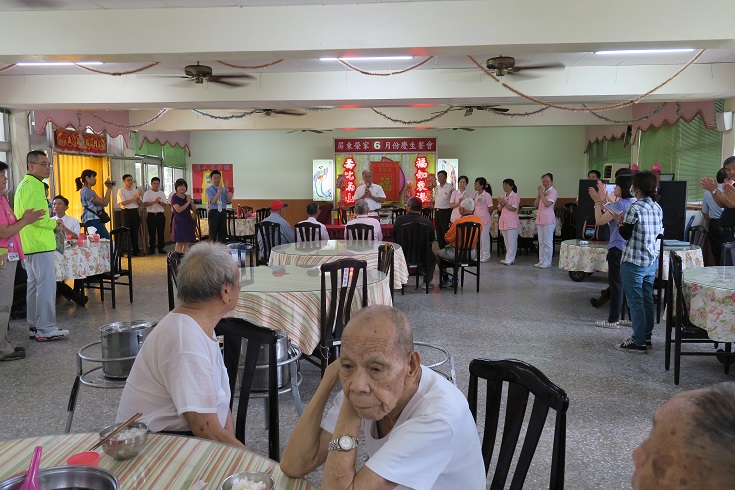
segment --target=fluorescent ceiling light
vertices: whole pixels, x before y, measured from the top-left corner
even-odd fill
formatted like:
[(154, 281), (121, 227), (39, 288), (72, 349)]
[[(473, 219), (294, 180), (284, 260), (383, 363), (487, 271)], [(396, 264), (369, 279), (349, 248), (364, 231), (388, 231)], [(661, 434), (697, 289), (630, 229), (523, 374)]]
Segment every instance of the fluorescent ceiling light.
[[(19, 62), (15, 64), (18, 66), (72, 66), (75, 64), (71, 62)], [(102, 62), (92, 61), (83, 61), (76, 64), (88, 66), (93, 65), (102, 65)]]
[(691, 52), (695, 50), (692, 48), (678, 48), (674, 49), (641, 49), (619, 50), (613, 50), (597, 51), (593, 54), (604, 55), (634, 54), (655, 54), (678, 53)]
[(350, 61), (378, 61), (401, 60), (409, 60), (413, 59), (413, 56), (385, 56), (383, 57), (343, 57), (339, 58), (333, 57), (323, 57), (318, 59), (321, 61), (335, 61), (339, 60)]

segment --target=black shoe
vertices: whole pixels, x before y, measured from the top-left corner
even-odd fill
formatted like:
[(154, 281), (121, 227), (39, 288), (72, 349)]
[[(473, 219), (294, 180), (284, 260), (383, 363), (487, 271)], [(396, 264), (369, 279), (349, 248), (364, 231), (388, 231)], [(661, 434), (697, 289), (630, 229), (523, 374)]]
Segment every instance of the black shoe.
[(647, 353), (647, 349), (646, 345), (639, 345), (634, 342), (631, 338), (627, 338), (623, 343), (615, 345), (615, 348), (619, 350), (634, 353), (643, 353), (643, 354)]
[(646, 339), (646, 348), (647, 350), (651, 350), (652, 348), (652, 342), (649, 338), (647, 341)]
[(0, 361), (11, 361), (18, 360), (22, 359), (26, 357), (26, 355), (25, 351), (17, 351), (17, 350), (12, 353), (1, 357), (0, 356)]
[(153, 250), (152, 248), (148, 250), (147, 255), (154, 255), (155, 251), (154, 253), (154, 248)]
[(159, 255), (160, 254), (166, 255), (167, 253), (165, 249), (161, 248), (159, 248), (158, 251)]
[(14, 351), (17, 352), (25, 352), (25, 349), (26, 348), (18, 346), (20, 347), (14, 347)]
[(141, 255), (139, 251), (134, 251), (132, 254), (132, 256), (136, 257), (140, 257)]

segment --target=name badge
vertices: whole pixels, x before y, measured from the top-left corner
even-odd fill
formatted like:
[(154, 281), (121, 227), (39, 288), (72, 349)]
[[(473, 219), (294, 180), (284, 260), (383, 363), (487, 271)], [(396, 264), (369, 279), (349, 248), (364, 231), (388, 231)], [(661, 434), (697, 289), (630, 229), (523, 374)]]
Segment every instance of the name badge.
[(19, 254), (16, 252), (8, 252), (7, 257), (8, 262), (19, 261)]

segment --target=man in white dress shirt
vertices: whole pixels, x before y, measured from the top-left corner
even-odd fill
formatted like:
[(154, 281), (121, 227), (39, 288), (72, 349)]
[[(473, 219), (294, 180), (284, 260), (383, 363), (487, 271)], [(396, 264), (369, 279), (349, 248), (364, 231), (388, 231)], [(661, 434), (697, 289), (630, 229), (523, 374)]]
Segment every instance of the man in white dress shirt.
[[(313, 202), (308, 204), (306, 208), (307, 219), (300, 222), (301, 223), (308, 223), (320, 225), (321, 229), (321, 240), (328, 240), (329, 238), (327, 230), (325, 225), (321, 223), (316, 219), (319, 213), (319, 205)], [(298, 231), (296, 231), (296, 244), (301, 242), (300, 236)]]
[(166, 218), (164, 212), (165, 210), (164, 205), (168, 204), (166, 197), (164, 192), (160, 190), (160, 179), (154, 176), (151, 180), (151, 188), (146, 191), (143, 196), (143, 204), (147, 209), (147, 216), (146, 220), (147, 224), (149, 241), (148, 254), (153, 255), (157, 236), (158, 250), (159, 254), (167, 254), (164, 248), (165, 242), (164, 235)]
[(53, 219), (61, 221), (62, 225), (62, 230), (67, 237), (71, 236), (72, 239), (76, 239), (80, 231), (80, 225), (79, 221), (68, 215), (65, 213), (68, 209), (69, 203), (68, 199), (60, 195), (58, 195), (53, 198), (52, 207), (54, 214)]
[(369, 209), (369, 215), (374, 216), (378, 215), (377, 211), (382, 208), (382, 204), (386, 199), (385, 192), (381, 186), (373, 183), (374, 173), (369, 169), (362, 172), (364, 184), (359, 186), (355, 192), (354, 199), (357, 200), (363, 199), (367, 202)]
[(452, 211), (450, 204), (450, 200), (454, 189), (453, 185), (447, 182), (447, 172), (441, 169), (437, 174), (438, 184), (434, 190), (434, 195), (435, 223), (436, 233), (440, 249), (445, 247), (447, 243), (444, 237), (449, 228)]
[(139, 205), (142, 204), (140, 191), (133, 187), (133, 177), (129, 174), (125, 174), (122, 178), (124, 186), (118, 190), (118, 202), (122, 209), (122, 224), (130, 230), (130, 235), (133, 256), (139, 256), (140, 252), (138, 239), (138, 235), (140, 227)]
[[(374, 227), (374, 241), (383, 241), (381, 225), (379, 220), (373, 217), (369, 216), (369, 205), (366, 199), (360, 199), (355, 204), (355, 209), (357, 217), (347, 223), (348, 227), (355, 224), (367, 224)], [(344, 238), (349, 239), (346, 229)]]

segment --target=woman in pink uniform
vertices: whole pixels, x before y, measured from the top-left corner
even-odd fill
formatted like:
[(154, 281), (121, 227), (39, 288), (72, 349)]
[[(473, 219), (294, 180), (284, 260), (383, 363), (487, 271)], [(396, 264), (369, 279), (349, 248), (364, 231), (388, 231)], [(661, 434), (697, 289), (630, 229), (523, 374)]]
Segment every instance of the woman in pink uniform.
[(498, 198), (498, 210), (500, 214), (499, 223), (499, 228), (503, 237), (506, 249), (506, 259), (499, 261), (505, 265), (512, 265), (516, 257), (518, 237), (520, 228), (520, 221), (517, 213), (520, 205), (520, 198), (517, 193), (517, 188), (513, 179), (505, 179), (503, 182), (503, 189), (506, 193)]
[(478, 216), (482, 221), (483, 226), (482, 228), (480, 244), (480, 262), (489, 262), (490, 258), (490, 236), (489, 236), (491, 221), (491, 214), (490, 210), (493, 206), (492, 191), (490, 186), (484, 177), (480, 177), (475, 180), (474, 187), (477, 193), (475, 197), (475, 208), (474, 215)]
[(450, 217), (450, 223), (461, 217), (459, 210), (459, 206), (463, 199), (467, 198), (474, 199), (474, 192), (470, 190), (466, 189), (468, 182), (468, 177), (463, 175), (458, 178), (458, 189), (454, 190), (450, 198), (450, 207), (453, 209)]
[(554, 211), (554, 204), (557, 200), (558, 196), (557, 192), (553, 187), (553, 174), (547, 173), (542, 176), (542, 184), (538, 186), (538, 193), (534, 203), (538, 210), (536, 222), (539, 246), (539, 262), (533, 266), (543, 269), (552, 267), (553, 244), (553, 240), (556, 223), (556, 217)]

